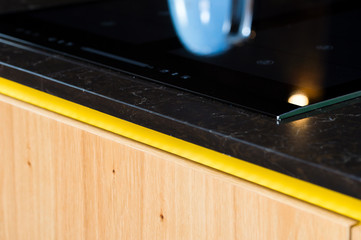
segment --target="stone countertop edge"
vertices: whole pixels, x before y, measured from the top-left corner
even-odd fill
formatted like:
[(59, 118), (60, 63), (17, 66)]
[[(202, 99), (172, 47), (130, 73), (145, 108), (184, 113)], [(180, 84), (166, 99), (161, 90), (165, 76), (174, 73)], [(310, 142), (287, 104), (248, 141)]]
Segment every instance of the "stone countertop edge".
[(193, 144), (121, 119), (49, 94), (0, 77), (0, 93), (6, 95), (4, 96), (0, 95), (0, 98), (15, 104), (14, 100), (7, 99), (6, 96), (62, 115), (96, 127), (168, 152), (184, 158), (218, 170), (282, 193), (353, 219), (361, 222), (361, 200), (297, 179), (244, 161), (240, 159), (234, 158), (212, 150)]
[(321, 110), (314, 116), (278, 125), (275, 119), (237, 107), (144, 80), (136, 76), (105, 68), (15, 42), (0, 39), (0, 76), (44, 92), (82, 105), (130, 122), (245, 161), (357, 198), (361, 200), (361, 128), (359, 123), (361, 119), (361, 102), (357, 99), (339, 108), (335, 107), (328, 111)]

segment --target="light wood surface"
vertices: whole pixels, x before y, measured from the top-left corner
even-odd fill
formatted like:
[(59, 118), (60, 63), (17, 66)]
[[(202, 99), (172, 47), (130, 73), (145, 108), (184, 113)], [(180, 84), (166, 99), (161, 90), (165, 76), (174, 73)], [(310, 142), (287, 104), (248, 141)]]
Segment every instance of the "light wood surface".
[(351, 236), (351, 240), (361, 240), (361, 224), (357, 224), (356, 226), (352, 227), (351, 234), (352, 238)]
[[(18, 101), (4, 96), (0, 95), (0, 190), (0, 239), (8, 240), (21, 239), (170, 239), (243, 239), (280, 240), (284, 239), (333, 240), (350, 239), (351, 227), (358, 223), (354, 220), (350, 219), (245, 181), (136, 142)], [(357, 233), (352, 233), (353, 240)]]

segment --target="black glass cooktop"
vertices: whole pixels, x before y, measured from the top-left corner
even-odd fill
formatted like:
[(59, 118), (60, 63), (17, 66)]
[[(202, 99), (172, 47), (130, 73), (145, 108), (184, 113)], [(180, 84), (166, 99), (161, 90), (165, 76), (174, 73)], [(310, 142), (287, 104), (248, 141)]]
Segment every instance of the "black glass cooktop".
[(2, 37), (25, 42), (69, 55), (121, 71), (141, 76), (145, 79), (199, 94), (232, 104), (248, 108), (281, 119), (286, 118), (325, 106), (361, 96), (361, 1), (331, 0), (312, 1), (308, 0), (255, 0), (252, 30), (249, 39), (224, 53), (211, 57), (193, 55), (184, 49), (177, 38), (170, 17), (166, 0), (145, 1), (120, 0), (118, 1), (98, 1), (27, 12), (8, 14), (0, 16), (0, 32)]

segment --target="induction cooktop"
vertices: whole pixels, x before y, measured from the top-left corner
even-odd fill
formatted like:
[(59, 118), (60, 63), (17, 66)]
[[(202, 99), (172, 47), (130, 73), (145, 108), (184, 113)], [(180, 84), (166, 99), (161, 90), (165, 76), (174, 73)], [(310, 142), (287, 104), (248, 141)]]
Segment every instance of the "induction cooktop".
[(252, 28), (249, 38), (224, 53), (210, 56), (201, 56), (188, 52), (179, 41), (173, 27), (166, 0), (145, 1), (119, 0), (117, 1), (95, 1), (39, 10), (7, 14), (0, 16), (0, 37), (23, 42), (75, 57), (120, 71), (140, 76), (147, 80), (188, 91), (273, 116), (280, 120), (323, 107), (361, 96), (361, 36), (360, 32), (361, 16), (361, 1), (329, 0), (312, 1), (304, 0), (255, 0)]

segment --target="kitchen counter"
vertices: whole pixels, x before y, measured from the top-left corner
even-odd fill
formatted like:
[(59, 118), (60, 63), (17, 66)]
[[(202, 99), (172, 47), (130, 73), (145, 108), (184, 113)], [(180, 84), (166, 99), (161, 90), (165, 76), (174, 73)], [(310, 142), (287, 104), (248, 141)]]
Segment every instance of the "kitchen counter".
[(0, 39), (0, 76), (5, 78), (113, 116), (174, 137), (290, 176), (357, 198), (361, 200), (361, 129), (359, 123), (361, 119), (361, 102), (359, 98), (324, 110), (318, 110), (315, 115), (301, 119), (278, 124), (274, 118), (182, 91), (147, 81), (137, 76), (109, 69), (17, 43)]

